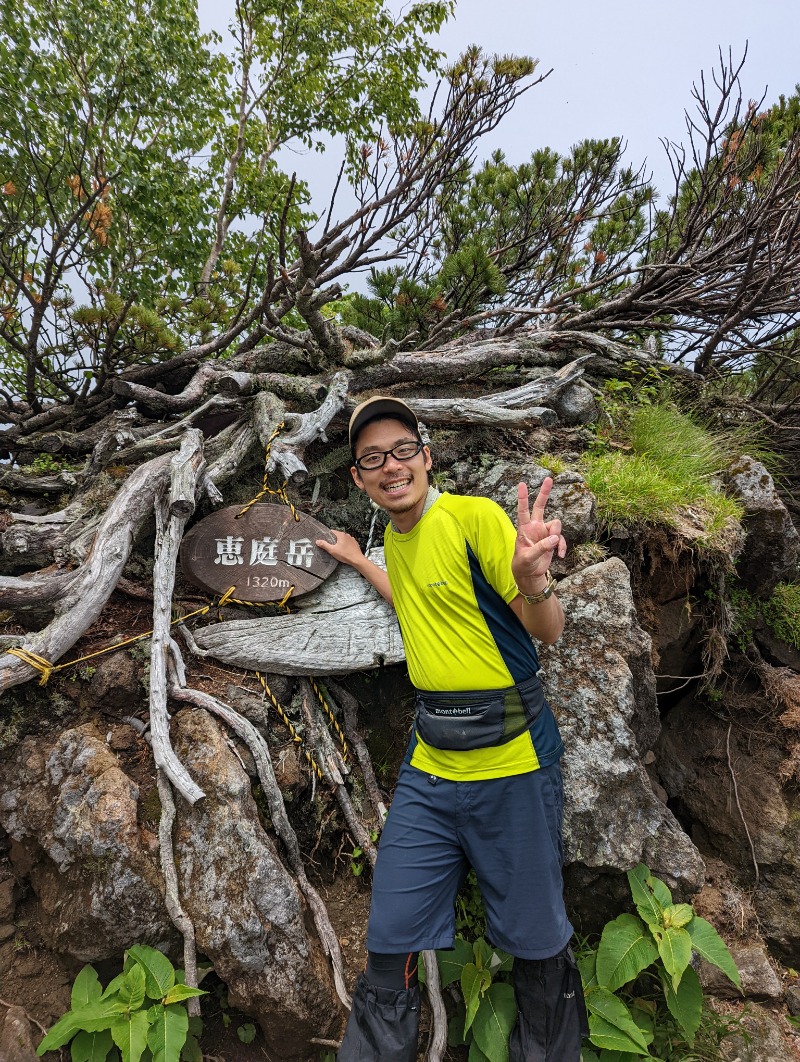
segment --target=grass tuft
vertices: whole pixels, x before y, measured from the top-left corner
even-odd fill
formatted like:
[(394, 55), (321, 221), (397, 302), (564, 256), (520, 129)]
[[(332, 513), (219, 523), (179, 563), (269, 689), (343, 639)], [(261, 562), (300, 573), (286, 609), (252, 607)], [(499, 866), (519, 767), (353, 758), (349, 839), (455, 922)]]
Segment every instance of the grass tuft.
[(631, 414), (624, 427), (624, 442), (629, 448), (588, 455), (585, 479), (597, 500), (600, 518), (608, 525), (617, 522), (667, 527), (695, 540), (700, 547), (729, 549), (734, 544), (743, 510), (739, 503), (722, 492), (717, 477), (741, 451), (735, 437), (713, 434), (670, 405), (639, 406)]

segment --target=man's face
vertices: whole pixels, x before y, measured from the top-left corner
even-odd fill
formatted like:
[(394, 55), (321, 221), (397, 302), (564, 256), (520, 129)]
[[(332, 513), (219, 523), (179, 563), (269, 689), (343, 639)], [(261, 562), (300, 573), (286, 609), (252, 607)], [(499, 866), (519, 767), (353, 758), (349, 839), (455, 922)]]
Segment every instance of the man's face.
[[(382, 467), (372, 470), (361, 470), (353, 465), (351, 473), (357, 485), (367, 493), (371, 500), (388, 512), (400, 531), (410, 530), (421, 516), (428, 488), (427, 470), (431, 468), (430, 450), (425, 446), (418, 454), (409, 460), (400, 461), (389, 453)], [(386, 419), (369, 423), (359, 434), (356, 445), (356, 457), (360, 459), (370, 452), (388, 451), (404, 443), (418, 443), (417, 439), (412, 430), (399, 421)]]

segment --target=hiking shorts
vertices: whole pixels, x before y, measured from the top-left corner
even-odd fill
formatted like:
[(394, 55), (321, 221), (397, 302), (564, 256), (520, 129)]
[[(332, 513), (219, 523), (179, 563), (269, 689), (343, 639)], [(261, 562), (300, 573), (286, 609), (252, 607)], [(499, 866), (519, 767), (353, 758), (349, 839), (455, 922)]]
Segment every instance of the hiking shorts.
[(562, 874), (563, 851), (562, 830), (563, 790), (559, 763), (519, 775), (478, 781), (457, 782), (430, 775), (404, 763), (381, 840), (374, 876), (367, 940), (368, 951), (391, 954), (453, 947), (455, 929), (454, 900), (471, 866), (475, 871), (485, 905), (488, 937), (492, 944), (519, 958), (536, 960), (554, 956), (565, 948), (573, 932), (564, 908)]

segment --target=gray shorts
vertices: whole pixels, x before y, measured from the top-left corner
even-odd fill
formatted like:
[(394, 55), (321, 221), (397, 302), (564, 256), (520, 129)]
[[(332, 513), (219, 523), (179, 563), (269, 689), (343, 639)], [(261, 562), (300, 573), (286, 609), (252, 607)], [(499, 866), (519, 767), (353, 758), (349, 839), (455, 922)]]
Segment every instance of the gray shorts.
[(524, 774), (480, 781), (456, 782), (429, 775), (407, 764), (403, 766), (382, 837), (374, 877), (367, 941), (368, 951), (391, 954), (452, 947), (454, 939), (454, 900), (471, 866), (475, 871), (486, 908), (487, 934), (492, 944), (522, 959), (544, 959), (564, 950), (573, 932), (564, 907), (561, 869), (563, 858), (562, 825), (563, 791), (559, 763)]

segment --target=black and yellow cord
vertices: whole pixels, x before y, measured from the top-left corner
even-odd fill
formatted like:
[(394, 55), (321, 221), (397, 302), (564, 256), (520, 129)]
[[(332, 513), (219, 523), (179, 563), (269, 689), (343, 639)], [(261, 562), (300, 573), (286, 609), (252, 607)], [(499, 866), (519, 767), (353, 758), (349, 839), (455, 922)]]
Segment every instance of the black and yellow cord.
[(313, 677), (309, 677), (309, 681), (339, 740), (342, 751), (342, 756), (344, 763), (348, 763), (349, 750), (345, 736), (324, 695), (316, 681)]
[(267, 442), (265, 454), (262, 488), (253, 499), (246, 504), (236, 515), (235, 519), (241, 518), (249, 509), (269, 494), (277, 497), (288, 506), (296, 522), (301, 519), (286, 492), (287, 480), (279, 488), (271, 488), (268, 483), (268, 470), (271, 447), (273, 441), (284, 427), (286, 422), (281, 422), (274, 430)]
[[(45, 686), (53, 673), (72, 668), (87, 661), (150, 637), (154, 631), (150, 630), (143, 633), (115, 643), (102, 649), (67, 662), (55, 665), (28, 649), (15, 647), (4, 650), (9, 654), (17, 657), (40, 673), (39, 686)], [(220, 608), (234, 600), (231, 596), (236, 589), (232, 586), (222, 594), (216, 603), (211, 603), (201, 608), (172, 620), (171, 625), (184, 622), (193, 617), (206, 614), (213, 608)]]
[(287, 728), (294, 742), (299, 745), (307, 762), (321, 782), (325, 780), (322, 772), (318, 764), (304, 746), (302, 737), (298, 733), (286, 711), (271, 691), (262, 672), (256, 671), (255, 673), (263, 689), (266, 696)]

